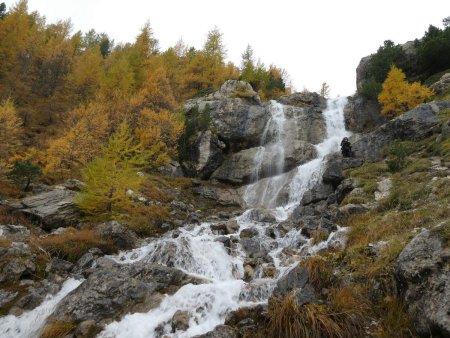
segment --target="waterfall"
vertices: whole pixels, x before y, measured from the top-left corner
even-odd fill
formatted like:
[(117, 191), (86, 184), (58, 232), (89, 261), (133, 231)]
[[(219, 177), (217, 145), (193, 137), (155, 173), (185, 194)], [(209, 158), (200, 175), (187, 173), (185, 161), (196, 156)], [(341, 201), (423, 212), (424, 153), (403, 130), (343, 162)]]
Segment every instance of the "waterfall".
[[(326, 109), (323, 113), (326, 125), (326, 138), (320, 143), (315, 146), (318, 155), (316, 159), (299, 166), (294, 172), (283, 173), (281, 171), (276, 175), (253, 183), (247, 186), (244, 195), (244, 199), (249, 206), (262, 206), (268, 208), (273, 208), (280, 207), (285, 210), (290, 210), (298, 204), (306, 191), (313, 187), (323, 175), (323, 160), (325, 156), (339, 150), (340, 143), (343, 137), (350, 136), (349, 132), (345, 130), (345, 123), (343, 114), (343, 110), (347, 102), (345, 97), (328, 100)], [(287, 202), (282, 205), (278, 202), (280, 193), (286, 193), (288, 196)], [(282, 128), (279, 132), (282, 133)]]
[[(285, 122), (284, 107), (283, 105), (271, 99), (269, 109), (270, 117), (263, 131), (260, 141), (260, 146), (253, 160), (254, 169), (251, 178), (252, 183), (260, 179), (262, 166), (264, 160), (270, 160), (270, 162), (275, 164), (271, 172), (272, 175), (278, 175), (282, 173), (284, 168), (285, 154), (285, 148), (284, 144), (285, 140), (284, 135), (284, 126)], [(268, 139), (268, 134), (272, 138)]]
[[(285, 247), (303, 254), (312, 254), (342, 241), (342, 234), (346, 230), (339, 228), (325, 241), (314, 245), (295, 228), (291, 229), (285, 234), (281, 234), (275, 227), (270, 228), (276, 236), (268, 236), (268, 224), (252, 220), (251, 208), (235, 219), (239, 228), (236, 233), (220, 236), (210, 228), (217, 223), (203, 223), (199, 225), (188, 225), (177, 230), (177, 235), (172, 231), (140, 248), (120, 253), (109, 257), (120, 264), (131, 264), (140, 261), (174, 267), (206, 281), (199, 285), (187, 284), (171, 295), (166, 295), (158, 307), (145, 313), (133, 313), (107, 325), (98, 336), (102, 338), (155, 337), (187, 338), (213, 330), (215, 326), (223, 323), (228, 313), (241, 307), (266, 303), (278, 279), (298, 262), (283, 253)], [(326, 123), (326, 139), (316, 146), (317, 158), (283, 174), (286, 141), (284, 135), (285, 119), (283, 106), (273, 100), (270, 105), (271, 116), (261, 137), (260, 150), (255, 157), (254, 182), (247, 187), (244, 196), (249, 205), (261, 205), (272, 209), (271, 211), (279, 220), (286, 219), (289, 214), (300, 201), (304, 193), (322, 178), (323, 160), (326, 155), (339, 150), (339, 141), (348, 134), (344, 127), (343, 108), (346, 102), (345, 97), (328, 101), (327, 109), (322, 113)], [(69, 279), (58, 294), (49, 298), (39, 307), (18, 317), (8, 316), (0, 318), (0, 336), (5, 337), (37, 337), (46, 319), (54, 310), (58, 302), (69, 292), (81, 283)], [(234, 240), (240, 237), (241, 232), (250, 228), (256, 233), (254, 237), (257, 249), (264, 251), (264, 262), (254, 269), (254, 277), (248, 282), (244, 281), (245, 270), (244, 265), (248, 257), (242, 242)], [(189, 327), (186, 331), (174, 331), (171, 325), (171, 319), (178, 310), (190, 312)], [(260, 172), (264, 159), (270, 159), (274, 163), (272, 177), (260, 179)], [(230, 248), (226, 248), (219, 237), (228, 237), (233, 244)], [(280, 205), (277, 198), (282, 195), (286, 196), (284, 204)], [(263, 273), (266, 268), (276, 271), (272, 275)]]

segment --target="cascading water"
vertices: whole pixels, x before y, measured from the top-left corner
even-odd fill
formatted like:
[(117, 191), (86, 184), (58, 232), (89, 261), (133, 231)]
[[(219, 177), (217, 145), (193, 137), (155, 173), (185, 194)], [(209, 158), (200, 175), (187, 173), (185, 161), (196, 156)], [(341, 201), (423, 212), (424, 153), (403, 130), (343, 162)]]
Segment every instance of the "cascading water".
[[(284, 127), (285, 121), (284, 110), (284, 106), (276, 101), (270, 101), (269, 111), (271, 115), (266, 124), (260, 140), (260, 146), (254, 158), (253, 163), (254, 168), (251, 180), (254, 182), (259, 180), (261, 174), (262, 164), (264, 160), (270, 160), (270, 162), (275, 164), (271, 171), (271, 175), (277, 175), (282, 173), (284, 168), (285, 147), (284, 144)], [(267, 139), (269, 135), (272, 139)]]
[[(265, 158), (269, 158), (274, 167), (271, 171), (270, 176), (276, 177), (283, 173), (285, 158), (285, 146), (284, 127), (285, 123), (284, 106), (273, 100), (270, 103), (269, 111), (271, 115), (266, 125), (261, 138), (260, 147), (254, 159), (254, 173), (252, 176), (252, 181), (257, 182), (259, 181), (262, 164)], [(256, 191), (252, 189), (253, 185), (249, 185), (244, 193), (244, 200), (250, 205), (256, 204), (248, 202), (255, 202)], [(262, 190), (261, 200), (264, 200), (268, 193), (274, 193), (269, 189), (269, 185), (266, 185), (265, 189)], [(269, 133), (272, 134), (272, 139), (268, 140)]]
[(345, 130), (345, 124), (343, 114), (343, 110), (348, 100), (344, 97), (340, 98), (332, 99), (327, 102), (327, 108), (323, 113), (326, 124), (326, 137), (324, 141), (315, 146), (318, 155), (315, 159), (300, 166), (294, 171), (273, 176), (248, 185), (245, 191), (244, 199), (249, 206), (262, 206), (268, 208), (273, 208), (280, 207), (277, 203), (278, 196), (283, 190), (288, 190), (288, 201), (278, 211), (290, 210), (300, 202), (304, 193), (315, 185), (323, 173), (323, 160), (325, 156), (338, 150), (341, 141), (343, 137), (349, 136), (349, 132)]
[(46, 320), (53, 312), (60, 301), (70, 292), (78, 287), (83, 281), (72, 279), (68, 279), (63, 285), (60, 291), (55, 296), (47, 296), (43, 303), (32, 311), (26, 312), (19, 316), (9, 315), (0, 319), (0, 337), (4, 338), (31, 337), (38, 337)]
[[(330, 235), (327, 241), (314, 245), (297, 230), (293, 229), (283, 235), (274, 227), (270, 229), (274, 232), (270, 237), (267, 231), (270, 225), (252, 220), (252, 208), (236, 218), (239, 228), (235, 234), (220, 236), (211, 229), (212, 222), (199, 225), (190, 225), (168, 233), (147, 245), (137, 249), (121, 253), (110, 258), (121, 264), (132, 264), (137, 261), (142, 261), (174, 267), (204, 280), (203, 284), (197, 285), (189, 284), (182, 287), (174, 294), (165, 296), (158, 308), (145, 313), (128, 314), (120, 320), (107, 325), (98, 336), (103, 338), (134, 337), (158, 337), (187, 338), (210, 331), (217, 325), (222, 324), (229, 312), (245, 306), (266, 303), (278, 279), (299, 261), (285, 255), (283, 248), (289, 248), (305, 255), (311, 254), (341, 240), (340, 235), (344, 230), (340, 229)], [(266, 154), (266, 148), (276, 149), (275, 176), (263, 179), (249, 186), (245, 195), (247, 201), (253, 201), (253, 205), (275, 206), (276, 195), (287, 186), (288, 203), (271, 211), (285, 219), (294, 206), (298, 204), (306, 190), (314, 185), (321, 176), (323, 158), (328, 154), (338, 150), (340, 139), (348, 135), (344, 128), (343, 109), (346, 99), (340, 98), (328, 101), (328, 109), (323, 113), (327, 128), (327, 138), (321, 143), (316, 145), (318, 157), (288, 173), (282, 175), (284, 156), (284, 110), (282, 104), (271, 102), (271, 117), (262, 136), (260, 159), (256, 158), (255, 165), (255, 179), (259, 175), (262, 159)], [(256, 249), (264, 253), (264, 263), (257, 267), (252, 278), (245, 278), (244, 262), (249, 258), (242, 241), (237, 240), (245, 229), (255, 231)], [(0, 319), (0, 335), (8, 337), (9, 332), (20, 332), (22, 337), (36, 337), (36, 331), (26, 331), (24, 325), (35, 327), (27, 320), (21, 325), (21, 317), (8, 316)], [(186, 331), (178, 330), (174, 332), (170, 321), (177, 310), (190, 312), (189, 327)], [(54, 308), (53, 302), (48, 311), (37, 319), (30, 312), (30, 317), (42, 324)], [(228, 237), (231, 243), (230, 247), (225, 247), (220, 238)], [(57, 295), (54, 300), (59, 300)]]

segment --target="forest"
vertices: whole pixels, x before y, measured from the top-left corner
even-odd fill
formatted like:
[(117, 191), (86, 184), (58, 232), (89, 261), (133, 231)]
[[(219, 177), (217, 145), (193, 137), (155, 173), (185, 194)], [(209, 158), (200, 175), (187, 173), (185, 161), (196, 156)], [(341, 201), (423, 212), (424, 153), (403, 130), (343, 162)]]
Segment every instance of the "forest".
[(226, 61), (226, 49), (222, 40), (222, 34), (218, 28), (212, 28), (206, 35), (203, 47), (199, 49), (190, 46), (181, 40), (174, 46), (162, 51), (148, 21), (143, 27), (133, 43), (115, 43), (112, 37), (94, 30), (73, 32), (70, 20), (49, 24), (38, 12), (29, 12), (27, 0), (22, 0), (7, 10), (3, 2), (0, 7), (0, 117), (1, 124), (0, 159), (0, 175), (2, 183), (14, 190), (8, 175), (22, 182), (41, 174), (41, 180), (53, 183), (72, 177), (81, 177), (81, 170), (100, 154), (110, 138), (124, 122), (133, 146), (140, 145), (145, 153), (145, 170), (151, 171), (173, 159), (177, 159), (177, 141), (184, 129), (184, 118), (181, 106), (185, 100), (217, 90), (228, 79), (240, 79), (250, 82), (262, 99), (273, 99), (290, 91), (286, 83), (286, 71), (273, 65), (267, 66), (255, 58), (251, 45), (243, 52), (241, 66)]

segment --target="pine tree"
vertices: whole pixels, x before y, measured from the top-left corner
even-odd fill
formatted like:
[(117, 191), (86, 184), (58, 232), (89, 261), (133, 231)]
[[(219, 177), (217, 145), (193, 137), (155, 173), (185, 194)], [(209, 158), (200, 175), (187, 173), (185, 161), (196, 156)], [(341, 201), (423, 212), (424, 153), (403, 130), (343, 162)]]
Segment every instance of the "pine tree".
[(128, 191), (137, 191), (143, 182), (143, 178), (136, 173), (145, 163), (146, 155), (140, 143), (136, 144), (131, 135), (127, 123), (123, 122), (117, 131), (109, 139), (107, 144), (103, 149), (102, 154), (94, 159), (82, 172), (82, 177), (85, 184), (82, 189), (76, 200), (77, 205), (83, 210), (88, 217), (99, 219), (109, 219), (117, 217), (131, 209), (132, 202), (128, 193)]
[(394, 65), (392, 65), (387, 77), (382, 86), (382, 91), (377, 98), (382, 107), (382, 113), (392, 117), (408, 110), (412, 109), (433, 95), (433, 93), (426, 87), (417, 82), (410, 84), (406, 81), (405, 73)]

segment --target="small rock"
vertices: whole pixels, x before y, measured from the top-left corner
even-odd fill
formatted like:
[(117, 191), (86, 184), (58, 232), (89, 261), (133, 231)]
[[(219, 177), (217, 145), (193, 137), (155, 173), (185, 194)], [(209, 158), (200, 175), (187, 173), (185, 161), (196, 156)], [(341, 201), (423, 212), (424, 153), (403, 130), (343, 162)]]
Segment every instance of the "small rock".
[(255, 208), (250, 211), (247, 215), (248, 219), (252, 221), (268, 223), (276, 223), (276, 219), (274, 215), (268, 210), (259, 208)]
[(3, 290), (0, 289), (0, 307), (2, 307), (6, 304), (10, 302), (15, 299), (18, 294), (18, 292), (11, 292)]
[(247, 238), (251, 238), (257, 236), (258, 236), (259, 233), (257, 229), (255, 228), (245, 228), (247, 229), (243, 229), (240, 233), (240, 238), (242, 239)]
[(171, 321), (172, 331), (174, 333), (178, 330), (182, 331), (186, 331), (189, 327), (189, 323), (191, 316), (190, 312), (189, 311), (185, 311), (177, 310), (173, 316)]
[(191, 338), (238, 338), (239, 336), (239, 331), (236, 329), (230, 326), (224, 325), (218, 325), (211, 331), (207, 333), (201, 335), (197, 335)]
[(48, 263), (47, 263), (45, 271), (47, 272), (45, 273), (57, 273), (55, 274), (61, 273), (65, 273), (69, 272), (72, 268), (73, 264), (67, 261), (58, 258), (54, 258)]
[(392, 186), (392, 180), (389, 178), (387, 178), (379, 182), (377, 182), (377, 191), (375, 191), (375, 200), (378, 201), (389, 196)]
[(368, 209), (364, 206), (359, 204), (346, 204), (348, 205), (343, 206), (338, 209), (338, 217), (348, 217), (352, 215), (361, 214), (367, 212)]
[(85, 320), (87, 321), (82, 321), (77, 327), (75, 331), (75, 337), (78, 338), (83, 338), (94, 337), (96, 333), (97, 333), (101, 330), (100, 329), (97, 324), (94, 320)]

